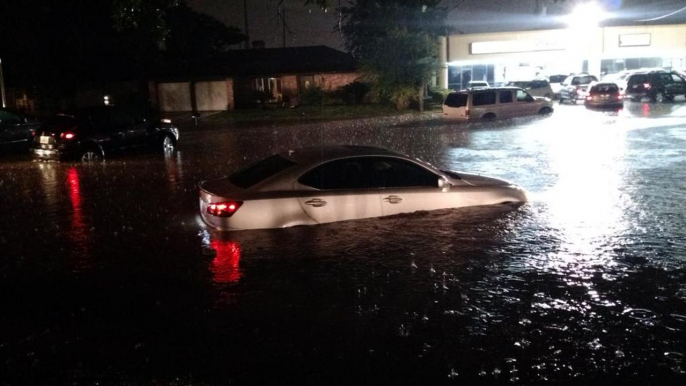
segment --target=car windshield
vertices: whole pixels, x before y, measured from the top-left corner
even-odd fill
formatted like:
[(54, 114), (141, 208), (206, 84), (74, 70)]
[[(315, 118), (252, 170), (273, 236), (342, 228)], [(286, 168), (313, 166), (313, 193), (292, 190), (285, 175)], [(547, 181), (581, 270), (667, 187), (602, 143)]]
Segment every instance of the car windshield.
[(229, 181), (239, 187), (246, 189), (268, 178), (293, 166), (297, 163), (286, 159), (279, 155), (274, 155), (259, 162), (243, 170), (237, 172), (229, 176)]

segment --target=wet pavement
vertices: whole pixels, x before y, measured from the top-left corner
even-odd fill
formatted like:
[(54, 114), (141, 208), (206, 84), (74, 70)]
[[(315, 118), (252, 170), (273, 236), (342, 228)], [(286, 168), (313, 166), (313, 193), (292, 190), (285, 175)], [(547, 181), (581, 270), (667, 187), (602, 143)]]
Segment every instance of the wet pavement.
[[(387, 118), (312, 124), (231, 128), (187, 125), (182, 129), (179, 151), (171, 156), (141, 152), (111, 158), (101, 165), (32, 162), (22, 154), (4, 154), (0, 160), (0, 385), (69, 385), (390, 384), (620, 384), (681, 385), (686, 378), (686, 103), (663, 104), (631, 103), (618, 114), (586, 111), (582, 106), (558, 106), (551, 117), (472, 124), (443, 123), (438, 116)], [(517, 209), (475, 208), (429, 212), (311, 227), (221, 233), (205, 228), (197, 213), (197, 181), (220, 177), (276, 152), (299, 147), (329, 144), (375, 145), (390, 148), (448, 168), (491, 175), (516, 182), (529, 190), (531, 202)]]

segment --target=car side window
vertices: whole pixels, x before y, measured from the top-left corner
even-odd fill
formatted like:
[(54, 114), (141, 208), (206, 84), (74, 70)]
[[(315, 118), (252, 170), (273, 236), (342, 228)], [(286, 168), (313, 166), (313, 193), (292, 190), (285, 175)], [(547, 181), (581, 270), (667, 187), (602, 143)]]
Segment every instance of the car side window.
[(299, 178), (298, 182), (304, 185), (324, 190), (335, 189), (356, 189), (373, 188), (375, 187), (373, 171), (368, 161), (364, 158), (360, 157), (356, 157), (328, 162), (312, 169)]
[(472, 106), (492, 105), (496, 103), (496, 95), (495, 91), (475, 93), (472, 96)]
[(124, 111), (118, 110), (111, 110), (111, 117), (113, 126), (117, 128), (134, 126), (136, 122), (135, 118), (129, 114)]
[(513, 101), (512, 92), (508, 90), (501, 90), (499, 94), (499, 101), (501, 104), (508, 103), (512, 103)]
[(113, 123), (110, 114), (103, 110), (97, 110), (89, 113), (89, 120), (93, 127), (97, 131), (104, 132), (108, 132), (113, 130)]
[(374, 157), (370, 159), (376, 177), (374, 181), (376, 186), (382, 188), (411, 187), (437, 187), (439, 176), (420, 166), (412, 162), (400, 159), (388, 157)]
[(0, 110), (0, 124), (18, 124), (22, 122), (21, 117), (11, 112), (3, 110)]
[(682, 83), (685, 81), (681, 77), (676, 74), (671, 74), (672, 80), (676, 83)]
[(527, 93), (523, 90), (517, 90), (517, 101), (520, 102), (533, 102), (534, 100), (532, 96)]
[(665, 73), (660, 73), (659, 76), (663, 84), (668, 84), (673, 83), (672, 77), (669, 74)]
[(532, 89), (536, 89), (544, 87), (543, 86), (541, 81), (539, 81), (536, 80), (531, 82), (529, 87)]

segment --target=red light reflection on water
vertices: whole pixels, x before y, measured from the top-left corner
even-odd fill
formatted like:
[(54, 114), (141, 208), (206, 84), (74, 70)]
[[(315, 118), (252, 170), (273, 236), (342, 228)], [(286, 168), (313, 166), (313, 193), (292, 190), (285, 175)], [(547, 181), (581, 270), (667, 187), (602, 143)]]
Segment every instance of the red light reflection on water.
[(81, 189), (78, 169), (72, 165), (67, 171), (67, 183), (68, 193), (72, 209), (72, 214), (71, 229), (68, 233), (68, 237), (76, 248), (79, 261), (77, 264), (80, 268), (86, 268), (91, 265), (87, 260), (90, 255), (90, 232), (84, 220), (84, 216), (82, 208), (82, 202)]
[(649, 117), (650, 115), (650, 104), (648, 103), (643, 103), (642, 108), (642, 115), (646, 117)]
[(240, 246), (237, 242), (213, 239), (210, 243), (210, 247), (215, 250), (216, 255), (212, 261), (211, 269), (214, 282), (219, 283), (237, 283), (242, 276), (242, 273), (239, 266), (241, 255), (241, 250)]

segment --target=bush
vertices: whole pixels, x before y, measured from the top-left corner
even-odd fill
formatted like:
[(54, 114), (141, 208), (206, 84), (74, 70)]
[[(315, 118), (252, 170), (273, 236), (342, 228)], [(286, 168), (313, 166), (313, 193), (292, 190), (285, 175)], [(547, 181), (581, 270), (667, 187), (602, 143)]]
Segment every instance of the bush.
[(314, 87), (309, 87), (303, 90), (300, 96), (300, 105), (322, 106), (324, 102), (326, 97), (326, 92), (322, 88), (317, 86), (312, 86)]
[(428, 94), (430, 98), (432, 103), (438, 104), (441, 105), (447, 96), (449, 94), (450, 90), (439, 87), (434, 86), (430, 86), (428, 90)]
[(336, 90), (334, 94), (337, 99), (346, 104), (362, 104), (366, 102), (367, 96), (371, 88), (369, 84), (357, 81), (351, 83), (341, 87)]
[(417, 99), (418, 90), (412, 87), (405, 86), (403, 87), (399, 87), (393, 90), (390, 96), (390, 100), (398, 111), (405, 110), (409, 108), (412, 101)]

